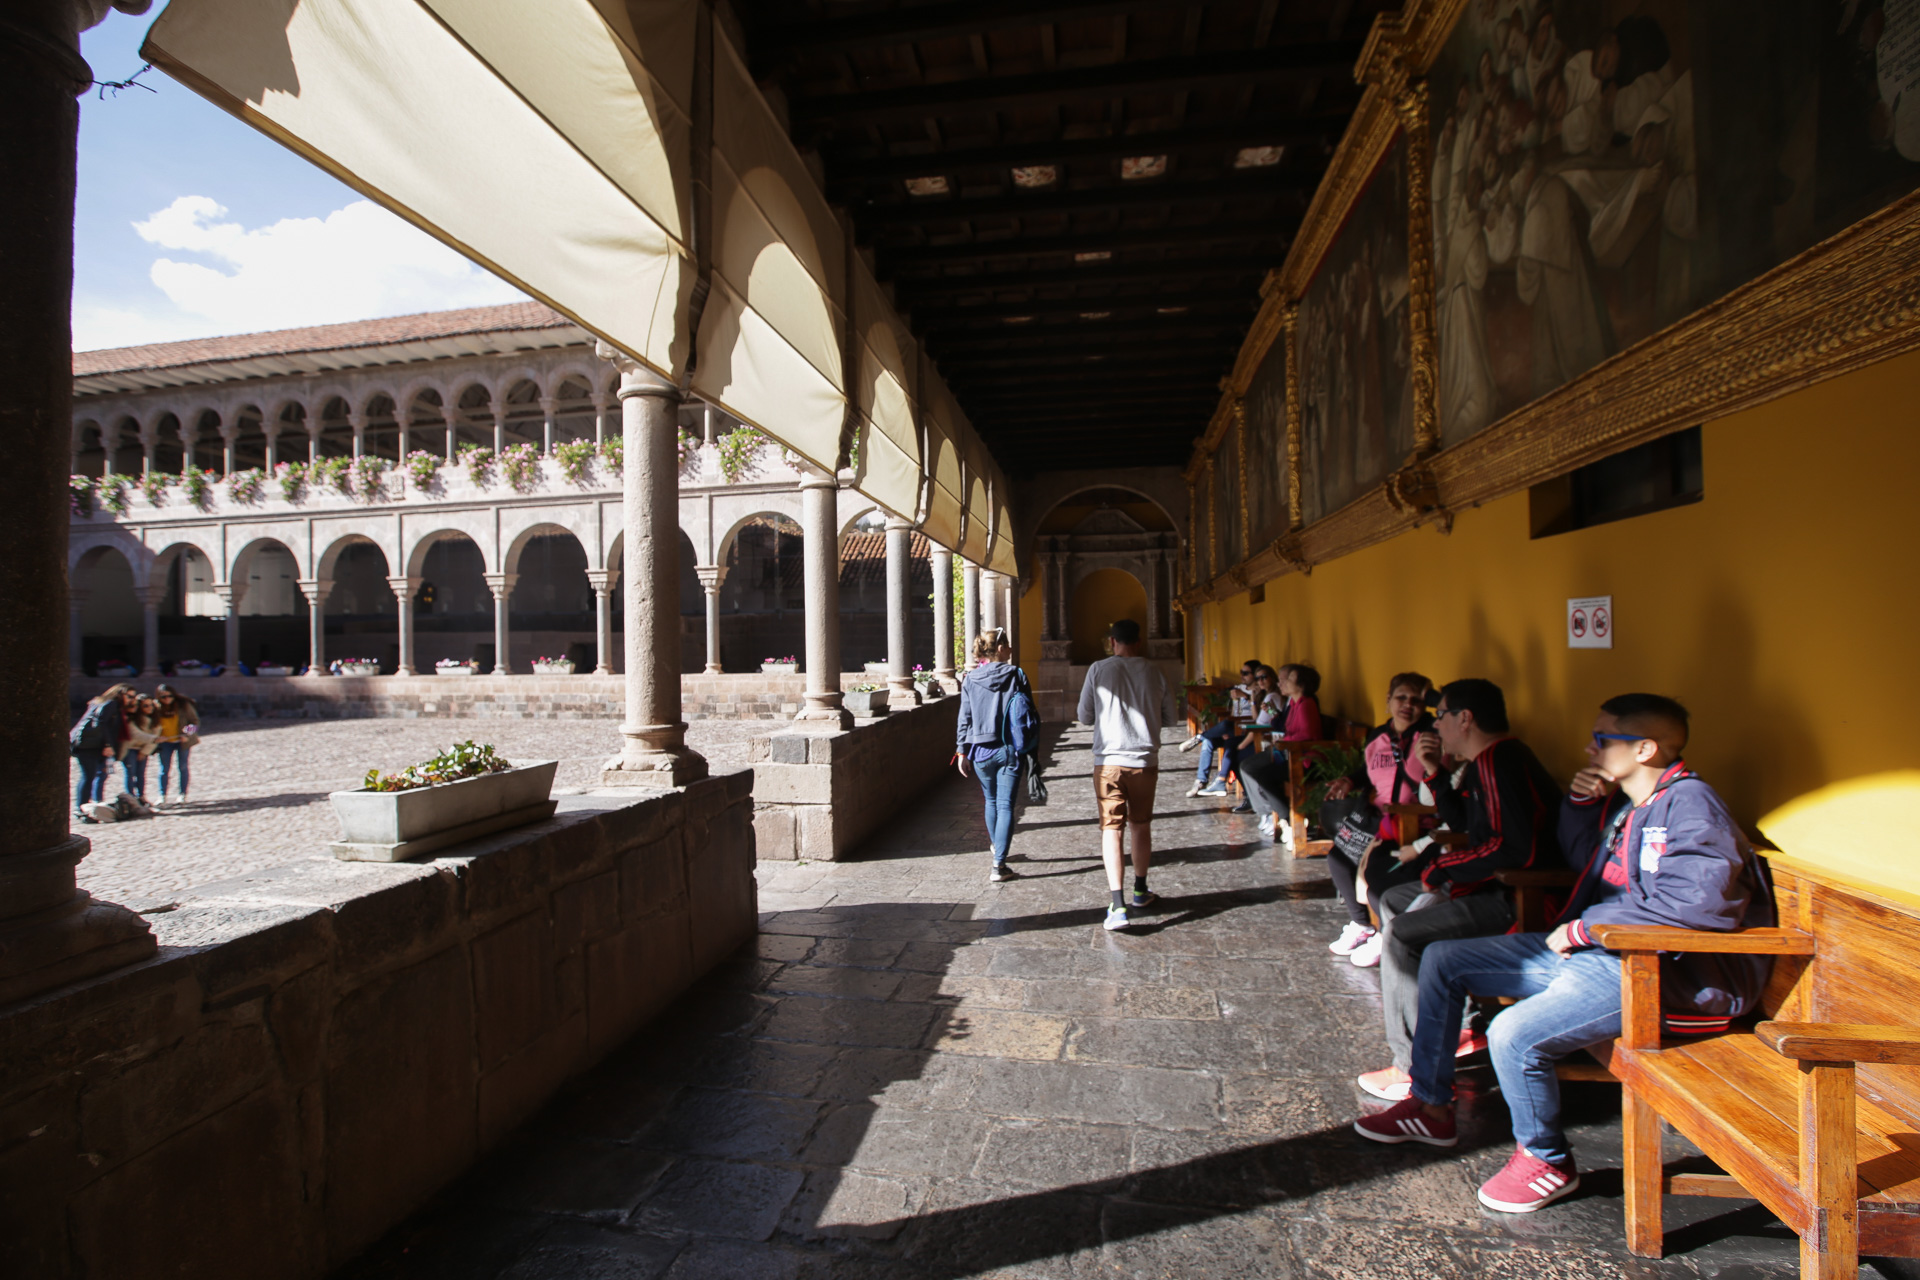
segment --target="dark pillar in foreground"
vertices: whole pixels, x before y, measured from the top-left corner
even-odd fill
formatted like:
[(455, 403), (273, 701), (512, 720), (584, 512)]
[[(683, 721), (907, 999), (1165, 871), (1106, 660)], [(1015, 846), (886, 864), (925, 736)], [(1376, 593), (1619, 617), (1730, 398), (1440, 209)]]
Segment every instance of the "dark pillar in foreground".
[[(9, 5), (0, 30), (8, 71), (0, 80), (0, 201), (0, 387), (0, 437), (8, 447), (7, 554), (0, 557), (0, 652), (8, 656), (12, 757), (0, 780), (0, 1005), (25, 998), (153, 954), (156, 946), (144, 920), (124, 909), (95, 902), (76, 889), (75, 867), (90, 845), (69, 833), (67, 596), (66, 565), (71, 418), (71, 298), (78, 111), (76, 97), (93, 79), (78, 51), (78, 31), (103, 16), (107, 5), (83, 0), (27, 0)], [(146, 0), (116, 0), (117, 7), (138, 12)]]

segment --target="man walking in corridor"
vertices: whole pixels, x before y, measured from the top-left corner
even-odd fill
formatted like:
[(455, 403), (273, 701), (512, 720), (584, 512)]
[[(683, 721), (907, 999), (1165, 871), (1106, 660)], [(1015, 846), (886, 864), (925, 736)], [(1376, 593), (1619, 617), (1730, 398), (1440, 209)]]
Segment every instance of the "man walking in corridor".
[[(1108, 930), (1126, 929), (1130, 925), (1129, 907), (1144, 908), (1155, 900), (1147, 881), (1151, 850), (1151, 822), (1157, 777), (1157, 759), (1166, 691), (1164, 676), (1142, 655), (1139, 623), (1127, 618), (1114, 622), (1108, 632), (1112, 656), (1090, 665), (1078, 704), (1078, 721), (1093, 726), (1093, 771), (1110, 903), (1104, 926)], [(1130, 854), (1135, 878), (1130, 901), (1123, 892), (1123, 854)]]

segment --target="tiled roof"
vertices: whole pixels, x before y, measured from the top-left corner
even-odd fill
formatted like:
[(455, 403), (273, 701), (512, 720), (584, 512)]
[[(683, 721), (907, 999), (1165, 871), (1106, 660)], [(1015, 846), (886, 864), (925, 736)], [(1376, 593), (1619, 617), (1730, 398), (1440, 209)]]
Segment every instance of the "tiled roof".
[[(884, 531), (869, 532), (856, 530), (847, 534), (842, 541), (841, 560), (841, 584), (850, 587), (865, 582), (885, 583), (886, 574), (886, 535)], [(923, 534), (915, 530), (909, 534), (909, 561), (927, 562), (930, 552), (929, 543)]]
[(73, 353), (73, 373), (79, 377), (273, 356), (391, 345), (471, 334), (521, 330), (540, 330), (571, 326), (573, 322), (540, 302), (528, 301), (495, 306), (426, 313), (321, 326)]

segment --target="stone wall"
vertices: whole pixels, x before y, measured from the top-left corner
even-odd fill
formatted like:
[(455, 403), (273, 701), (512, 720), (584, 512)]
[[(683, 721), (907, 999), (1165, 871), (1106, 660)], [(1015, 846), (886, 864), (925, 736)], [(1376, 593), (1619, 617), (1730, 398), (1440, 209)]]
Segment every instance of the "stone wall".
[(623, 1041), (757, 928), (750, 770), (645, 798), (565, 797), (554, 820), (462, 846), (457, 855), (398, 865), (310, 860), (199, 888), (172, 910), (150, 916), (161, 946), (156, 959), (0, 1012), (0, 1275), (27, 1277), (321, 1276), (364, 1249), (538, 1108), (564, 1082)]
[[(172, 683), (195, 701), (204, 717), (317, 719), (455, 717), (494, 717), (518, 719), (621, 719), (624, 713), (624, 677), (577, 674), (572, 676), (260, 677), (226, 676), (183, 678)], [(792, 717), (803, 701), (805, 675), (771, 676), (755, 673), (682, 676), (683, 717), (688, 720), (709, 718), (782, 720)], [(76, 719), (87, 701), (113, 682), (91, 677), (70, 680), (70, 712)], [(843, 688), (875, 678), (859, 674), (842, 673)], [(133, 679), (145, 691), (166, 677)]]
[(947, 697), (878, 718), (857, 720), (853, 730), (827, 734), (785, 731), (749, 740), (749, 758), (755, 771), (754, 816), (760, 858), (835, 860), (845, 855), (902, 806), (913, 801), (947, 769), (953, 753), (960, 698)]

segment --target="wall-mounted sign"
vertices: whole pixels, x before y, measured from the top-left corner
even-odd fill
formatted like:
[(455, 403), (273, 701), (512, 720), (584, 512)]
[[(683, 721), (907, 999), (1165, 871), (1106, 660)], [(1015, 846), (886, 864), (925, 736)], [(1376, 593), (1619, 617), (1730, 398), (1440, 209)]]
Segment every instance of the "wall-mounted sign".
[(1570, 598), (1567, 602), (1567, 642), (1569, 648), (1611, 649), (1613, 645), (1614, 619), (1611, 595), (1602, 597)]

